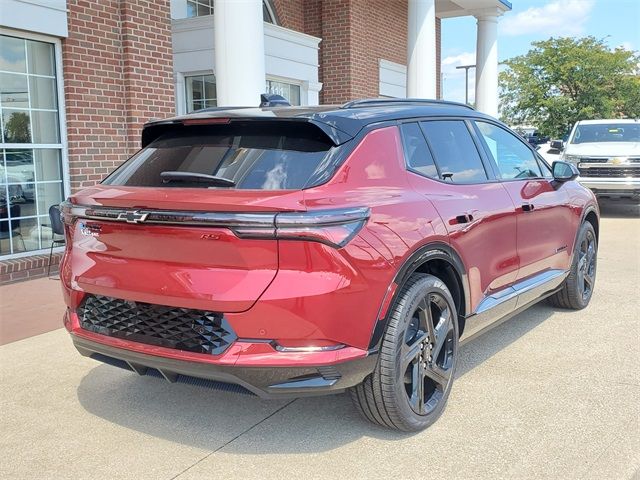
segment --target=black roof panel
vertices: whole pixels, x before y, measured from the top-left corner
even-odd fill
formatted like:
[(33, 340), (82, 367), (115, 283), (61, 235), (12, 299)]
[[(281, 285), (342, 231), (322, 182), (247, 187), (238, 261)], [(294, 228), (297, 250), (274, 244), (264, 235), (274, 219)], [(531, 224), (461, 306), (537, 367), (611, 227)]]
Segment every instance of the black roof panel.
[(374, 99), (378, 100), (350, 106), (332, 105), (259, 108), (247, 107), (233, 107), (208, 109), (163, 120), (148, 121), (143, 132), (143, 147), (155, 137), (149, 130), (156, 130), (153, 126), (181, 123), (186, 120), (203, 120), (211, 118), (229, 118), (233, 120), (281, 120), (306, 121), (318, 125), (337, 145), (354, 137), (363, 128), (372, 123), (415, 118), (447, 116), (491, 118), (464, 105), (451, 102), (425, 101), (416, 102), (390, 99)]

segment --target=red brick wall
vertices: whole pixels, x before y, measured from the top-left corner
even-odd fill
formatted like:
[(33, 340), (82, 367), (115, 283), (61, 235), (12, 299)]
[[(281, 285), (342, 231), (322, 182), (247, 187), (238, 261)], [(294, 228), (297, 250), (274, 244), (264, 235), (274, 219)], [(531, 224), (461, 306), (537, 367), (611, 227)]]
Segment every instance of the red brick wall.
[(138, 149), (140, 129), (143, 123), (152, 118), (170, 116), (174, 111), (174, 96), (171, 39), (170, 6), (169, 0), (146, 1), (142, 0), (68, 0), (67, 5), (68, 11), (69, 37), (63, 41), (63, 68), (69, 153), (69, 166), (72, 191), (95, 184)]
[(273, 3), (280, 26), (301, 32), (306, 32), (305, 27), (305, 0), (273, 0)]
[(350, 27), (352, 16), (352, 9), (351, 0), (323, 0), (321, 4), (321, 20), (322, 38), (319, 61), (322, 66), (322, 74), (319, 80), (324, 84), (320, 94), (320, 102), (325, 104), (334, 103), (340, 99), (351, 98), (352, 73), (351, 64), (353, 54), (352, 43), (352, 31)]
[[(49, 254), (41, 254), (27, 257), (13, 259), (0, 261), (0, 285), (10, 283), (46, 276), (49, 262)], [(49, 274), (54, 277), (58, 272), (58, 265), (62, 256), (62, 253), (53, 253), (51, 260), (51, 266)]]
[(352, 18), (352, 45), (353, 53), (352, 72), (353, 80), (350, 98), (373, 97), (379, 97), (379, 58), (406, 65), (407, 51), (407, 0), (352, 0), (353, 13)]

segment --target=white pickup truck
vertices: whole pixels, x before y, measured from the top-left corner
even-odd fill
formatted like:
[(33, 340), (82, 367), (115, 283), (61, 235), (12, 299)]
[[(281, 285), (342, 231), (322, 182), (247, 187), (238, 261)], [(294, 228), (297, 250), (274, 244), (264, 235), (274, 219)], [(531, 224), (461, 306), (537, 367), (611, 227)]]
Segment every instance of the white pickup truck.
[(562, 160), (576, 164), (580, 172), (579, 182), (592, 189), (597, 196), (640, 198), (640, 120), (634, 119), (579, 120), (573, 128), (563, 151)]

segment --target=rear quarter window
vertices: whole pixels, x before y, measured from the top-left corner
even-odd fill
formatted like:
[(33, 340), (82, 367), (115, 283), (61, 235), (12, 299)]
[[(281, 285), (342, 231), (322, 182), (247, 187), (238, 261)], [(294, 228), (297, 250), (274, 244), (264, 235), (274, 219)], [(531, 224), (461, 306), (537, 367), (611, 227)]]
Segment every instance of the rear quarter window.
[[(225, 125), (176, 126), (176, 130), (167, 132), (134, 155), (105, 180), (102, 184), (147, 187), (184, 187), (277, 190), (299, 189), (326, 180), (332, 158), (337, 149), (321, 130), (311, 124), (299, 122), (233, 122)], [(171, 179), (163, 178), (162, 172), (178, 172), (186, 174), (199, 174), (217, 177), (230, 181), (224, 186), (190, 179), (189, 175)]]

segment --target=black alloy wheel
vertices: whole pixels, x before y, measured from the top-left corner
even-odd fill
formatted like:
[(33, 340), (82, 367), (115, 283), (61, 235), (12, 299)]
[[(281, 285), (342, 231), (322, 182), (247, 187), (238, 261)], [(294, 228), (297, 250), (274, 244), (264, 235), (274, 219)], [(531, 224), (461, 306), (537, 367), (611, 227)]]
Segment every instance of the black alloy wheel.
[(578, 310), (585, 308), (589, 303), (593, 294), (595, 286), (597, 267), (597, 255), (598, 243), (593, 225), (589, 222), (585, 221), (580, 228), (574, 250), (572, 266), (568, 275), (559, 291), (549, 297), (549, 302), (556, 307)]
[(362, 415), (373, 423), (403, 431), (417, 431), (425, 429), (437, 420), (445, 407), (453, 383), (458, 354), (458, 332), (457, 311), (452, 297), (446, 285), (438, 278), (430, 274), (415, 273), (402, 285), (388, 314), (388, 324), (383, 338), (375, 371), (360, 384), (352, 388), (350, 392), (354, 403)]
[(404, 345), (402, 347), (402, 367), (404, 371), (404, 383), (409, 403), (416, 414), (427, 415), (434, 411), (443, 397), (452, 378), (453, 368), (453, 361), (457, 344), (453, 338), (454, 333), (452, 313), (445, 298), (440, 294), (435, 292), (430, 294), (419, 303), (406, 330)]
[(578, 285), (583, 301), (587, 302), (592, 294), (595, 283), (596, 261), (596, 240), (593, 230), (587, 230), (585, 235), (581, 241), (578, 253)]

